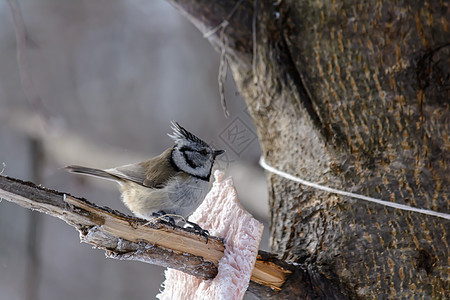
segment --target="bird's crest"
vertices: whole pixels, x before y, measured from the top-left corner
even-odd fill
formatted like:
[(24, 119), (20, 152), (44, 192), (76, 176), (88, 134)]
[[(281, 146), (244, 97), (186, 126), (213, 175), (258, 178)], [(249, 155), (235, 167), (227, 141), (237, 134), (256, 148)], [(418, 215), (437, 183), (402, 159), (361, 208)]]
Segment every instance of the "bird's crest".
[(171, 127), (173, 131), (173, 133), (172, 134), (168, 134), (169, 137), (173, 139), (175, 143), (180, 144), (187, 141), (191, 141), (199, 144), (206, 147), (209, 145), (193, 134), (188, 131), (176, 122), (175, 121), (171, 121)]

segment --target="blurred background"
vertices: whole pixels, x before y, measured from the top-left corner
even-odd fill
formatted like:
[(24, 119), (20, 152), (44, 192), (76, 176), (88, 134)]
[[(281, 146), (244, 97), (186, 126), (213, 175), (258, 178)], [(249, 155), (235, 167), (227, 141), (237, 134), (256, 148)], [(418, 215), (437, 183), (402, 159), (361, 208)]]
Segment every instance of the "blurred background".
[[(140, 161), (156, 155), (173, 144), (169, 137), (170, 121), (174, 120), (215, 147), (227, 150), (216, 165), (233, 178), (242, 204), (257, 218), (265, 223), (266, 231), (260, 248), (267, 251), (267, 196), (264, 172), (258, 165), (260, 150), (252, 122), (229, 74), (225, 82), (225, 95), (231, 116), (227, 120), (221, 107), (218, 83), (219, 54), (214, 51), (206, 39), (179, 12), (164, 1), (126, 0), (71, 1), (67, 0), (0, 1), (0, 172), (5, 175), (35, 182), (44, 186), (86, 198), (90, 201), (130, 214), (120, 201), (120, 195), (115, 184), (67, 173), (59, 168), (71, 163), (102, 168)], [(3, 200), (0, 204), (0, 300), (33, 299), (154, 299), (163, 281), (163, 268), (143, 263), (106, 259), (103, 251), (93, 249), (89, 244), (80, 244), (77, 231), (59, 219), (27, 210)], [(18, 65), (18, 44), (23, 58)], [(24, 29), (20, 25), (20, 14), (23, 19)]]

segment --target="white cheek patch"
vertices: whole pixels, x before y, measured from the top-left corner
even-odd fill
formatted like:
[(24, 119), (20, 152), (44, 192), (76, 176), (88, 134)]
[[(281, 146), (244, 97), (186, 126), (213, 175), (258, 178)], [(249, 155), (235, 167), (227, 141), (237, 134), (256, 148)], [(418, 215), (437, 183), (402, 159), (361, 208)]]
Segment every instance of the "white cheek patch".
[(200, 166), (196, 167), (194, 167), (190, 165), (185, 157), (182, 152), (175, 150), (173, 156), (173, 160), (176, 166), (182, 171), (186, 173), (206, 180), (209, 176), (211, 171), (213, 162), (205, 159), (204, 163)]

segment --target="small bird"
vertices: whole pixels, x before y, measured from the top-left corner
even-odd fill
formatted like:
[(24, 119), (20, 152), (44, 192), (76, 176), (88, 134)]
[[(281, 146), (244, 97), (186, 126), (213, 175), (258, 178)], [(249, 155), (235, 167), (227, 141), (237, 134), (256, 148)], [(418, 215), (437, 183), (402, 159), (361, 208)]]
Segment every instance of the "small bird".
[[(70, 172), (93, 176), (117, 182), (120, 186), (122, 194), (122, 202), (138, 217), (149, 219), (169, 214), (178, 215), (186, 219), (202, 203), (209, 189), (209, 182), (215, 158), (225, 150), (215, 150), (205, 142), (186, 130), (176, 122), (172, 121), (173, 134), (168, 134), (176, 144), (172, 147), (167, 149), (160, 155), (141, 162), (103, 170), (74, 165), (64, 167)], [(198, 231), (208, 239), (208, 231), (200, 228), (197, 224), (186, 221)], [(174, 225), (173, 217), (168, 217), (169, 222)]]

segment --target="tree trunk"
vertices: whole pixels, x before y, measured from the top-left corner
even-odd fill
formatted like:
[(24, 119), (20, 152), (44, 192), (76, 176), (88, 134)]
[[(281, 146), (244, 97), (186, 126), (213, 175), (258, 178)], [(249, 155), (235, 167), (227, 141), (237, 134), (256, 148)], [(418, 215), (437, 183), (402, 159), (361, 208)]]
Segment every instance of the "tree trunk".
[[(449, 165), (450, 153), (449, 127), (450, 119), (450, 8), (448, 2), (371, 1), (350, 3), (342, 1), (205, 1), (171, 0), (205, 34), (225, 20), (229, 24), (211, 33), (208, 38), (216, 49), (225, 48), (233, 76), (256, 126), (263, 154), (268, 164), (298, 177), (332, 187), (411, 206), (448, 213), (450, 177)], [(268, 173), (271, 214), (271, 246), (280, 258), (299, 263), (316, 270), (356, 298), (444, 298), (449, 295), (448, 262), (449, 245), (448, 230), (450, 222), (442, 218), (404, 211), (315, 190), (278, 176)]]

